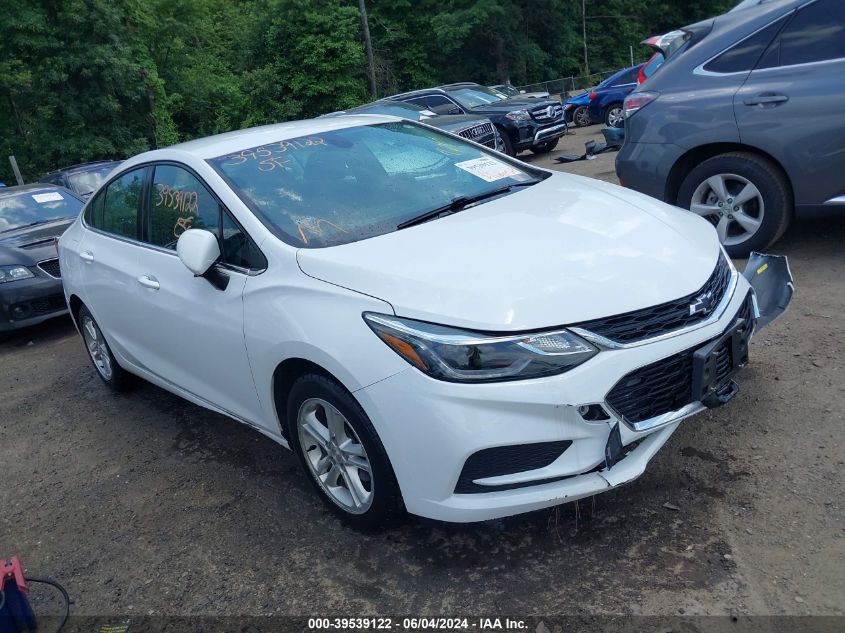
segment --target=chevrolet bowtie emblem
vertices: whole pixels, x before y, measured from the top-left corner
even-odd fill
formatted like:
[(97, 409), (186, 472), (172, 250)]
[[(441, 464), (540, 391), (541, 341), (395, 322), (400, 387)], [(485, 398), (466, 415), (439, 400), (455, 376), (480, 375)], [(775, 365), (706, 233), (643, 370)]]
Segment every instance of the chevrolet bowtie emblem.
[(689, 312), (690, 316), (701, 315), (706, 315), (713, 311), (713, 297), (712, 292), (707, 292), (695, 298), (689, 305)]

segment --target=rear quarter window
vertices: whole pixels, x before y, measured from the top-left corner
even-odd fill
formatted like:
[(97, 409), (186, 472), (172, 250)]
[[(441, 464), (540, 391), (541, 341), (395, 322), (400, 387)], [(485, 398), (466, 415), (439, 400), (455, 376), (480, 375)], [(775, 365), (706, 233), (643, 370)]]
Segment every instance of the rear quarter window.
[(725, 74), (739, 72), (749, 72), (754, 68), (766, 49), (782, 28), (787, 18), (784, 16), (736, 44), (705, 64), (703, 68), (709, 72)]

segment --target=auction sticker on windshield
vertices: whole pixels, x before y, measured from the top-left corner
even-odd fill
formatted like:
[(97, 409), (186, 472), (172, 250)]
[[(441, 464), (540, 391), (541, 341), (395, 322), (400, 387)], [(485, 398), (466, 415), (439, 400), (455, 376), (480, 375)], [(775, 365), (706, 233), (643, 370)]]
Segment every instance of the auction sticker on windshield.
[(33, 194), (32, 197), (36, 202), (41, 204), (49, 202), (58, 201), (64, 200), (63, 196), (57, 192), (51, 192), (49, 193), (37, 194)]
[(491, 157), (482, 157), (478, 158), (456, 163), (455, 166), (476, 176), (488, 182), (493, 182), (510, 177), (524, 177), (524, 173), (520, 170), (508, 164)]

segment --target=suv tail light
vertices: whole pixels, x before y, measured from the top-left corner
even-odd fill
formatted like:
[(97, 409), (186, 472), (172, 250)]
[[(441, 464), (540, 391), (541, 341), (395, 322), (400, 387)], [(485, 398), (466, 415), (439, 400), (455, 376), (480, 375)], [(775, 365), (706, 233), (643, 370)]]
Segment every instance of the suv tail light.
[(624, 115), (627, 119), (629, 117), (659, 97), (659, 93), (653, 92), (642, 91), (640, 92), (633, 92), (624, 100), (623, 109)]
[(597, 93), (595, 91), (591, 91), (588, 96), (588, 98), (591, 102), (592, 101), (597, 97)]

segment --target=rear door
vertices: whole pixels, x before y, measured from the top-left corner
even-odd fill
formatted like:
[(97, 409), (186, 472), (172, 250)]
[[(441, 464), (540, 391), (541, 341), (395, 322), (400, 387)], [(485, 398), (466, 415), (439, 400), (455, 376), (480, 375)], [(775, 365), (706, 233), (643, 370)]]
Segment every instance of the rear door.
[[(153, 169), (150, 186), (144, 203), (147, 212), (144, 239), (146, 246), (139, 256), (136, 277), (133, 281), (139, 294), (139, 301), (133, 305), (134, 338), (138, 341), (138, 358), (142, 367), (161, 378), (247, 421), (260, 420), (260, 410), (244, 341), (242, 296), (247, 276), (262, 268), (260, 252), (210, 190), (193, 172), (178, 164), (156, 164)], [(227, 280), (225, 288), (216, 287), (205, 278), (195, 277), (182, 263), (175, 250), (178, 238), (184, 231), (201, 228), (214, 233), (220, 242), (221, 259), (214, 265)]]
[(761, 149), (775, 157), (784, 167), (793, 185), (796, 206), (811, 207), (824, 204), (845, 192), (842, 176), (845, 171), (845, 3), (841, 0), (816, 0), (801, 8), (787, 19), (734, 98), (734, 108), (742, 142)]
[(85, 301), (117, 357), (135, 363), (138, 351), (128, 316), (130, 306), (139, 292), (135, 281), (139, 253), (144, 249), (140, 244), (140, 203), (145, 186), (146, 166), (122, 174), (103, 188), (87, 207), (83, 219), (87, 229), (74, 256), (81, 261), (80, 276)]

